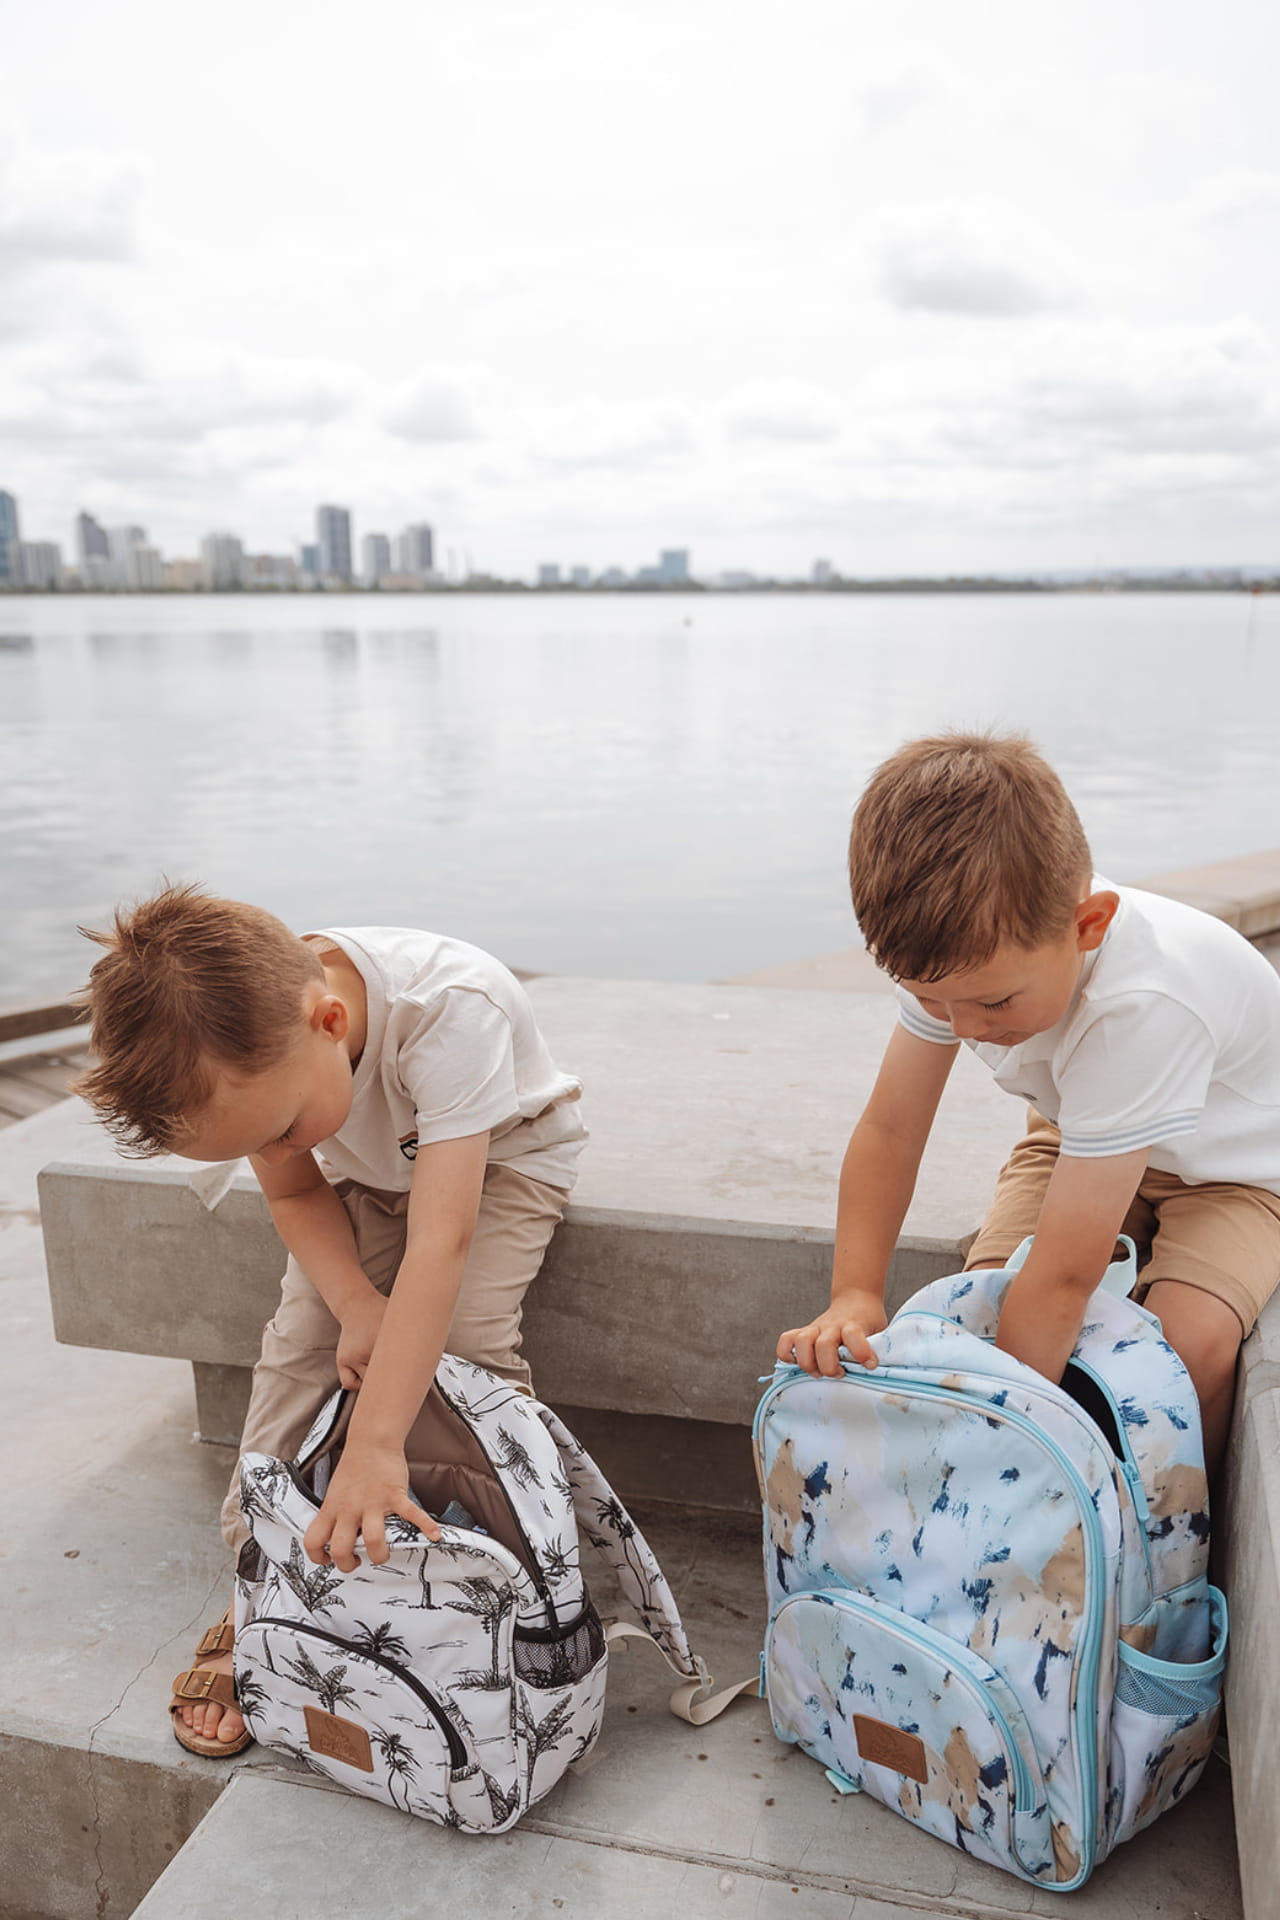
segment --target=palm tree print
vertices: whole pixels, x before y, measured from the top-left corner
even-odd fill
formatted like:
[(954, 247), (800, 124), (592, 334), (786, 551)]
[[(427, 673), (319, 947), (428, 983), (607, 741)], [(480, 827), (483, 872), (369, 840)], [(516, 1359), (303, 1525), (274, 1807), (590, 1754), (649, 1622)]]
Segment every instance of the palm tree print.
[[(416, 1757), (401, 1734), (380, 1729), (370, 1729), (370, 1739), (382, 1756), (388, 1772), (387, 1791), (392, 1804), (396, 1805), (394, 1787), (396, 1779), (412, 1780), (418, 1769)], [(410, 1811), (407, 1783), (404, 1792), (404, 1810)]]
[(563, 1578), (577, 1565), (577, 1546), (566, 1547), (560, 1537), (547, 1542), (542, 1548), (539, 1555), (544, 1573), (551, 1580)]
[(280, 1494), (290, 1485), (290, 1475), (287, 1467), (281, 1460), (270, 1458), (262, 1465), (250, 1469), (255, 1491), (270, 1504), (274, 1504)]
[(498, 1438), (501, 1445), (495, 1464), (500, 1471), (509, 1474), (516, 1483), (526, 1489), (533, 1486), (541, 1487), (543, 1483), (526, 1448), (506, 1427), (498, 1427)]
[(330, 1567), (312, 1567), (306, 1560), (300, 1543), (295, 1537), (291, 1542), (288, 1562), (279, 1569), (282, 1576), (296, 1596), (309, 1611), (326, 1610), (326, 1603), (330, 1595), (342, 1586), (342, 1575)]
[(286, 1668), (299, 1683), (317, 1695), (325, 1711), (333, 1714), (339, 1706), (355, 1700), (355, 1689), (344, 1681), (347, 1667), (345, 1662), (337, 1665), (325, 1672), (321, 1671), (304, 1647), (300, 1646), (297, 1661), (285, 1661)]
[(417, 1543), (424, 1537), (416, 1524), (400, 1514), (394, 1513), (385, 1516), (385, 1527), (388, 1543), (392, 1545)]
[(517, 1717), (519, 1730), (525, 1739), (527, 1760), (526, 1783), (526, 1799), (531, 1801), (533, 1777), (537, 1762), (545, 1753), (553, 1750), (571, 1729), (573, 1706), (568, 1697), (558, 1700), (540, 1722), (535, 1721), (529, 1702), (523, 1698), (518, 1701)]
[[(595, 1496), (594, 1503), (599, 1519), (622, 1545), (624, 1560), (642, 1593), (650, 1595), (652, 1605), (650, 1573), (638, 1549), (633, 1546), (637, 1530), (629, 1515), (615, 1496), (611, 1495), (605, 1499)], [(593, 1544), (599, 1545), (607, 1554), (607, 1543), (598, 1541), (592, 1536)]]
[(458, 1592), (466, 1598), (452, 1600), (449, 1610), (480, 1619), (490, 1636), (490, 1668), (488, 1674), (468, 1673), (458, 1684), (495, 1689), (506, 1687), (509, 1681), (499, 1665), (499, 1643), (503, 1621), (514, 1607), (515, 1597), (510, 1589), (486, 1578), (470, 1578), (459, 1583)]
[(382, 1621), (372, 1628), (361, 1622), (356, 1622), (349, 1635), (350, 1642), (354, 1650), (368, 1655), (375, 1659), (408, 1661), (410, 1655), (406, 1643), (394, 1633), (390, 1623)]
[(246, 1719), (259, 1710), (267, 1697), (266, 1690), (257, 1680), (245, 1675), (236, 1675), (235, 1688), (237, 1702)]
[(520, 1789), (518, 1781), (514, 1782), (509, 1790), (504, 1791), (497, 1781), (486, 1772), (482, 1775), (489, 1798), (495, 1826), (502, 1825), (516, 1809), (520, 1800)]

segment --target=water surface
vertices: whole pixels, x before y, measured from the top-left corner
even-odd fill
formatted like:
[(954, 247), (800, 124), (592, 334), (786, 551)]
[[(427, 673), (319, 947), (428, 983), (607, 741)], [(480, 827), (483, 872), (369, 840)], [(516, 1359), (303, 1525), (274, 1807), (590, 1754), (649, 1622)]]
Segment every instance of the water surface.
[(300, 928), (328, 923), (416, 923), (462, 935), (533, 971), (679, 979), (716, 978), (854, 943), (841, 863), (851, 806), (871, 768), (905, 738), (947, 725), (1025, 728), (1058, 766), (1079, 807), (1101, 868), (1121, 880), (1280, 844), (1280, 599), (1237, 595), (494, 597), (247, 596), (0, 598), (0, 1001), (57, 994), (81, 980), (91, 954), (74, 932), (170, 875), (263, 903)]

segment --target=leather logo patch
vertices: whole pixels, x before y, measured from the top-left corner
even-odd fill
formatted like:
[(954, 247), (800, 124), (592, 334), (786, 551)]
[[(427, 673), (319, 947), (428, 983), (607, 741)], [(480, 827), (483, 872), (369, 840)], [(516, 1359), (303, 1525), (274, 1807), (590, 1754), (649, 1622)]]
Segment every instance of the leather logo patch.
[(360, 1725), (306, 1705), (304, 1712), (309, 1744), (312, 1751), (362, 1771), (373, 1772), (373, 1765), (370, 1738)]
[(870, 1716), (855, 1714), (853, 1720), (857, 1748), (861, 1759), (906, 1775), (922, 1785), (928, 1785), (928, 1769), (925, 1745), (920, 1738), (897, 1727)]

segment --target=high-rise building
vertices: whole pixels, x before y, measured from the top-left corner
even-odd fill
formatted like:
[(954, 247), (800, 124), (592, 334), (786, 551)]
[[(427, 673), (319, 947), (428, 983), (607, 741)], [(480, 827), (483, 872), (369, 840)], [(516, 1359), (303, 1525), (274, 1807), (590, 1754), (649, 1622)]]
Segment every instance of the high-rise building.
[(76, 524), (77, 556), (82, 569), (87, 561), (98, 558), (105, 560), (110, 556), (110, 547), (107, 532), (88, 512), (82, 511), (77, 515)]
[(353, 578), (351, 513), (347, 508), (331, 505), (321, 505), (316, 512), (317, 544), (320, 550), (320, 575), (348, 584)]
[(9, 544), (10, 568), (10, 584), (21, 589), (38, 591), (58, 589), (62, 584), (62, 559), (60, 547), (56, 543), (13, 540)]
[(576, 565), (571, 568), (570, 579), (570, 584), (575, 588), (581, 589), (591, 587), (591, 571), (588, 566)]
[(304, 584), (313, 585), (319, 576), (321, 555), (318, 544), (304, 543), (299, 545), (299, 571)]
[(415, 523), (404, 528), (397, 540), (397, 571), (401, 574), (417, 580), (426, 580), (432, 577), (434, 570), (434, 539), (432, 527), (426, 523)]
[(814, 585), (823, 586), (830, 584), (834, 576), (834, 570), (831, 562), (826, 559), (816, 559), (812, 565), (811, 577)]
[(17, 581), (14, 577), (16, 570), (16, 556), (10, 552), (20, 540), (20, 529), (17, 498), (8, 492), (0, 491), (0, 586), (17, 585)]
[(690, 577), (689, 570), (689, 550), (671, 549), (661, 551), (658, 570), (659, 581), (665, 585), (688, 583)]
[(118, 590), (129, 590), (137, 587), (135, 552), (147, 546), (145, 528), (135, 525), (107, 529), (108, 555), (106, 584)]
[(537, 584), (539, 588), (558, 588), (561, 584), (561, 566), (557, 563), (541, 563), (538, 568)]
[(242, 541), (236, 536), (226, 533), (212, 532), (202, 540), (201, 549), (207, 584), (211, 591), (227, 591), (241, 588), (245, 582), (245, 555)]
[(363, 581), (369, 586), (377, 586), (392, 573), (390, 539), (381, 533), (369, 533), (364, 536), (361, 544)]

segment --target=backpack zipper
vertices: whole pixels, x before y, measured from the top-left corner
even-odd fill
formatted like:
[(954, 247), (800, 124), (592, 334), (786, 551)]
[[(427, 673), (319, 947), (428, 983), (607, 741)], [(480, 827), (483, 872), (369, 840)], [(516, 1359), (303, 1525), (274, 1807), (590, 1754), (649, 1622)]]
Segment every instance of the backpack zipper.
[(887, 1604), (867, 1605), (865, 1597), (850, 1589), (829, 1588), (792, 1594), (776, 1611), (768, 1629), (771, 1640), (777, 1618), (786, 1606), (815, 1600), (869, 1621), (879, 1630), (898, 1637), (910, 1645), (926, 1649), (935, 1659), (949, 1666), (976, 1696), (997, 1726), (1009, 1756), (1014, 1778), (1014, 1812), (1032, 1812), (1039, 1803), (1033, 1776), (994, 1688), (970, 1649)]
[(247, 1624), (246, 1631), (253, 1626), (283, 1628), (296, 1634), (304, 1634), (339, 1648), (349, 1657), (367, 1661), (388, 1671), (419, 1698), (428, 1709), (444, 1737), (450, 1753), (451, 1773), (468, 1772), (472, 1767), (461, 1736), (434, 1695), (405, 1668), (395, 1661), (354, 1646), (340, 1637), (303, 1623), (277, 1616), (258, 1616)]

